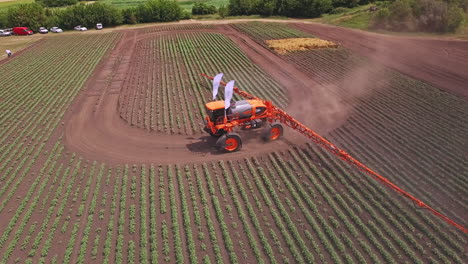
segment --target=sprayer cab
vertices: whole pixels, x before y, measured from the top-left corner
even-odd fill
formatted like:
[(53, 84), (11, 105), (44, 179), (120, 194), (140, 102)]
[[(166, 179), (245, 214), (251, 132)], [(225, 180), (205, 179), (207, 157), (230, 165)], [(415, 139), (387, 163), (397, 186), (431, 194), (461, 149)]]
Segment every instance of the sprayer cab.
[(224, 133), (231, 132), (234, 127), (240, 127), (243, 129), (250, 129), (262, 127), (268, 115), (267, 110), (267, 106), (260, 100), (242, 100), (240, 101), (232, 101), (229, 108), (225, 109), (224, 101), (214, 101), (210, 102), (205, 105), (207, 115), (205, 118), (205, 131), (211, 135), (217, 137), (221, 137)]
[[(224, 93), (224, 100), (207, 102), (205, 106), (206, 116), (204, 120), (205, 125), (204, 130), (212, 136), (217, 137), (216, 146), (217, 149), (225, 152), (232, 152), (239, 151), (242, 147), (242, 141), (241, 137), (237, 132), (240, 130), (248, 130), (265, 127), (262, 137), (265, 141), (273, 141), (279, 139), (283, 133), (283, 129), (281, 124), (277, 123), (278, 117), (278, 112), (276, 107), (269, 101), (263, 100), (239, 89), (240, 88), (234, 87), (234, 79), (227, 83), (221, 82), (223, 72), (213, 77), (203, 74), (201, 75), (213, 80), (213, 101), (216, 97), (218, 92), (219, 85), (225, 86)], [(245, 99), (245, 100), (233, 101), (233, 93)]]

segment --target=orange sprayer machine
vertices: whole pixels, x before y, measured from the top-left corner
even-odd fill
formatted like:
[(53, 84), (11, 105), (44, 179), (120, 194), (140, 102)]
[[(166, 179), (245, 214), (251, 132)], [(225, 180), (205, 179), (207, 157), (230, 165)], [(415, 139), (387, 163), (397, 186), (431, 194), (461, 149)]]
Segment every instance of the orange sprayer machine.
[[(270, 101), (263, 100), (247, 93), (234, 86), (234, 81), (227, 83), (220, 81), (222, 74), (212, 77), (204, 74), (202, 75), (214, 81), (214, 86), (213, 101), (217, 93), (217, 87), (220, 83), (225, 86), (225, 101), (221, 100), (208, 102), (205, 106), (207, 115), (204, 120), (205, 124), (204, 130), (214, 137), (219, 137), (216, 143), (216, 147), (220, 150), (226, 152), (232, 152), (240, 150), (242, 146), (242, 140), (239, 134), (234, 132), (237, 128), (245, 130), (252, 129), (265, 128), (262, 137), (265, 141), (271, 141), (279, 139), (283, 133), (283, 126), (276, 120), (279, 113), (275, 112), (276, 109)], [(236, 93), (247, 100), (235, 101), (232, 100), (232, 93)]]
[[(225, 86), (225, 101), (213, 101), (206, 104), (205, 130), (212, 136), (219, 137), (216, 143), (216, 147), (222, 151), (228, 152), (232, 152), (240, 150), (242, 146), (242, 141), (240, 135), (234, 132), (234, 128), (249, 129), (254, 129), (264, 127), (263, 139), (267, 141), (278, 140), (283, 134), (283, 124), (306, 136), (317, 144), (354, 167), (370, 176), (401, 195), (411, 200), (418, 206), (429, 211), (436, 216), (465, 233), (468, 233), (468, 229), (465, 228), (402, 189), (384, 177), (369, 168), (351, 156), (346, 152), (319, 135), (314, 131), (304, 125), (292, 117), (283, 110), (273, 105), (272, 102), (258, 98), (233, 86), (235, 81), (231, 81), (227, 84), (221, 81), (222, 73), (213, 77), (203, 74), (201, 75), (213, 80), (213, 100), (215, 100), (217, 93), (220, 84)], [(234, 92), (244, 98), (245, 100), (235, 102), (231, 99)]]

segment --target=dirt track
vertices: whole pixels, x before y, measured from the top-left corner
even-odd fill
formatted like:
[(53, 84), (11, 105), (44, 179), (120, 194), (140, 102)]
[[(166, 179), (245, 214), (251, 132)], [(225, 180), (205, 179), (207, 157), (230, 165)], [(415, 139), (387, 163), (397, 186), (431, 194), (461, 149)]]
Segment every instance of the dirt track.
[[(65, 144), (72, 150), (82, 154), (87, 158), (109, 162), (134, 162), (157, 163), (192, 162), (213, 160), (218, 153), (214, 148), (214, 139), (209, 136), (202, 136), (197, 138), (175, 135), (166, 135), (150, 133), (141, 129), (131, 127), (121, 119), (116, 111), (117, 107), (120, 87), (123, 83), (124, 76), (128, 69), (132, 54), (128, 53), (138, 40), (164, 33), (160, 32), (138, 37), (130, 32), (125, 32), (121, 41), (112, 52), (107, 60), (102, 63), (88, 83), (86, 91), (79, 99), (65, 119)], [(268, 51), (253, 41), (244, 36), (236, 36), (235, 31), (218, 30), (218, 32), (228, 35), (250, 56), (253, 61), (265, 69), (293, 91), (305, 86), (302, 82), (293, 81), (288, 77), (292, 74), (303, 75), (302, 81), (314, 82), (293, 67), (279, 67), (283, 61), (277, 57), (271, 57)], [(229, 158), (243, 158), (247, 152), (251, 155), (255, 155), (276, 149), (285, 148), (288, 144), (288, 139), (268, 144), (268, 148), (257, 147), (264, 144), (258, 138), (258, 133), (244, 133), (244, 151), (231, 154)], [(274, 68), (268, 65), (279, 65)], [(302, 95), (297, 98), (307, 98)]]
[[(141, 129), (131, 127), (118, 116), (117, 109), (119, 93), (128, 71), (135, 44), (140, 40), (169, 32), (162, 32), (140, 35), (128, 30), (124, 32), (122, 39), (111, 53), (108, 59), (102, 62), (89, 81), (85, 90), (65, 117), (65, 143), (67, 147), (89, 159), (105, 161), (111, 163), (133, 162), (156, 163), (196, 162), (216, 159), (217, 151), (213, 148), (214, 140), (208, 136), (193, 138), (185, 136), (150, 133)], [(382, 46), (382, 42), (387, 38), (373, 34), (357, 32), (346, 29), (329, 28), (328, 26), (302, 24), (297, 26), (306, 31), (325, 38), (335, 40), (354, 51), (364, 55), (371, 55), (386, 65), (421, 79), (443, 84), (445, 89), (467, 97), (467, 89), (462, 87), (460, 83), (468, 83), (468, 72), (462, 70), (468, 68), (468, 60), (458, 62), (454, 56), (444, 56), (444, 52), (438, 52), (439, 63), (425, 57), (431, 48), (440, 47), (441, 43), (435, 40), (423, 40), (401, 39), (397, 37), (389, 37), (388, 44)], [(299, 107), (286, 109), (289, 113), (301, 120), (301, 105), (310, 103), (314, 97), (312, 86), (317, 85), (311, 78), (246, 36), (226, 26), (214, 31), (227, 35), (246, 53), (248, 57), (274, 79), (287, 89), (291, 104)], [(287, 130), (288, 135), (284, 140), (259, 147), (260, 141), (250, 133), (245, 134), (246, 139), (243, 151), (229, 155), (230, 159), (243, 158), (246, 154), (255, 155), (277, 149), (282, 149), (293, 143), (301, 142), (305, 139), (298, 138), (296, 133)], [(461, 47), (465, 42), (454, 41), (448, 45), (449, 52), (464, 57), (468, 57), (468, 47)], [(404, 50), (399, 57), (393, 53)], [(425, 44), (418, 45), (419, 41)], [(412, 56), (403, 54), (415, 54)]]

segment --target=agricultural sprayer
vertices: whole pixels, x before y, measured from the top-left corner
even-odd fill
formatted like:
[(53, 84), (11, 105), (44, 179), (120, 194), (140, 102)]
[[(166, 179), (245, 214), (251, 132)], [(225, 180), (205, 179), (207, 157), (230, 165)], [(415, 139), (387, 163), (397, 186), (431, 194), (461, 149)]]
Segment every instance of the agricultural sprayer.
[[(205, 131), (214, 137), (219, 137), (215, 145), (220, 151), (229, 152), (234, 152), (240, 150), (242, 146), (242, 140), (240, 136), (236, 131), (240, 129), (244, 130), (264, 128), (262, 138), (266, 141), (273, 141), (279, 139), (283, 134), (283, 124), (306, 136), (317, 144), (354, 167), (365, 173), (400, 194), (409, 199), (418, 206), (429, 211), (451, 225), (468, 234), (468, 230), (405, 191), (384, 177), (370, 169), (347, 153), (295, 119), (283, 110), (275, 106), (272, 102), (258, 98), (234, 86), (234, 80), (227, 83), (221, 81), (223, 74), (221, 73), (213, 77), (203, 74), (201, 75), (213, 80), (213, 101), (206, 103)], [(224, 95), (224, 100), (215, 101), (218, 91), (220, 85), (225, 86)], [(234, 93), (245, 99), (240, 101), (233, 101), (232, 98)]]

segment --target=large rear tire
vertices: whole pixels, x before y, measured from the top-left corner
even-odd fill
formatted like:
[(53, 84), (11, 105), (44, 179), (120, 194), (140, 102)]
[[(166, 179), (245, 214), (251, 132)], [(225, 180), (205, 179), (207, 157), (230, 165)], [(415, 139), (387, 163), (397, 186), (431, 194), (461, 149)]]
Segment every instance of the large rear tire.
[(239, 151), (242, 147), (242, 141), (240, 136), (236, 133), (227, 133), (222, 136), (218, 139), (216, 143), (216, 147), (220, 150), (224, 152), (232, 152)]
[(273, 123), (272, 125), (265, 130), (262, 136), (263, 140), (268, 141), (266, 142), (273, 141), (274, 141), (282, 137), (283, 133), (283, 128), (281, 124), (277, 123)]

